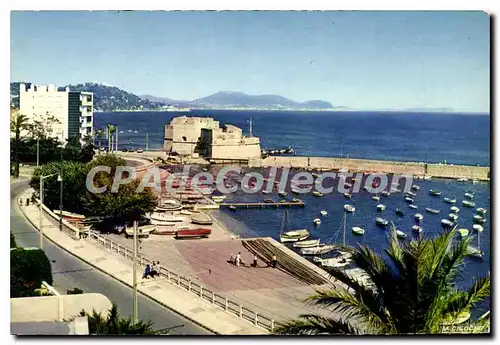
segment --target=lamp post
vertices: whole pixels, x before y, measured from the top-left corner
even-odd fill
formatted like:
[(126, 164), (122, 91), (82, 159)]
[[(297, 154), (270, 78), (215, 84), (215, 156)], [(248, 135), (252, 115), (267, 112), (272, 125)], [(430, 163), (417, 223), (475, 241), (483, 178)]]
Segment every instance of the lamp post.
[(43, 180), (50, 177), (57, 175), (59, 174), (57, 173), (56, 173), (40, 177), (40, 196), (39, 215), (39, 221), (40, 241), (40, 249), (43, 249), (43, 236), (42, 217), (42, 209), (44, 193), (43, 190)]
[(63, 181), (62, 174), (59, 174), (58, 177), (58, 182), (60, 182), (60, 199), (59, 208), (60, 212), (59, 217), (59, 228), (61, 232), (62, 230), (62, 223), (63, 213), (62, 215), (63, 209)]
[(135, 324), (138, 322), (138, 310), (137, 287), (137, 225), (138, 225), (136, 220), (134, 220), (133, 227), (133, 304), (132, 319), (132, 323)]
[(39, 138), (37, 138), (37, 167), (39, 167)]

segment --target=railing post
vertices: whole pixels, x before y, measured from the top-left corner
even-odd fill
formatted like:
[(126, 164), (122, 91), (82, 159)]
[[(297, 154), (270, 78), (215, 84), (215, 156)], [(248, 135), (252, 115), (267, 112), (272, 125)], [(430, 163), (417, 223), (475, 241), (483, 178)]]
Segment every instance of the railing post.
[(275, 331), (274, 330), (275, 325), (274, 324), (274, 319), (271, 319), (271, 332)]
[(226, 296), (225, 301), (225, 310), (228, 311), (229, 307), (229, 302)]
[(200, 298), (203, 298), (203, 286), (200, 285)]
[(242, 318), (243, 318), (243, 308), (241, 304), (239, 307), (239, 317)]
[(143, 264), (143, 258), (141, 255), (139, 258), (140, 265), (142, 266)]
[(191, 280), (189, 280), (188, 283), (188, 291), (191, 291)]
[(254, 320), (254, 324), (257, 325), (258, 325), (258, 313), (257, 312), (253, 313), (255, 314), (254, 317), (255, 315)]
[(171, 279), (170, 271), (168, 269), (167, 271), (167, 280), (170, 281)]
[(215, 304), (215, 294), (216, 293), (212, 292), (212, 304)]
[(110, 249), (112, 252), (113, 248), (113, 243), (111, 240), (110, 245)]

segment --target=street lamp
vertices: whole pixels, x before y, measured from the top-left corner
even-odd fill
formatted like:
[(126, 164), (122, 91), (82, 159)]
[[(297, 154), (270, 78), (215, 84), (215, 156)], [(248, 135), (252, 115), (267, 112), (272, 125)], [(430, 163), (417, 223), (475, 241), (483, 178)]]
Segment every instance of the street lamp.
[(62, 223), (63, 213), (62, 215), (63, 209), (63, 183), (62, 174), (59, 174), (58, 177), (57, 181), (60, 182), (60, 195), (59, 212), (60, 210), (59, 219), (59, 230), (62, 231)]
[[(42, 217), (42, 208), (44, 195), (43, 188), (43, 180), (50, 177), (57, 175), (58, 175), (58, 180), (61, 178), (59, 173), (54, 173), (49, 175), (43, 176), (40, 177), (40, 196), (39, 217), (39, 221), (40, 241), (40, 249), (43, 249), (43, 236)], [(62, 213), (60, 216), (62, 217)]]

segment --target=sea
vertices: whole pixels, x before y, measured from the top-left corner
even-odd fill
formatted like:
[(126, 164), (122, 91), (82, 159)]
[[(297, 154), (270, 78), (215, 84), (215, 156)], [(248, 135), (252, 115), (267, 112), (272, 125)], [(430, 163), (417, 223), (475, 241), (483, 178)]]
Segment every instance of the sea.
[[(166, 112), (128, 112), (94, 113), (94, 129), (103, 128), (109, 123), (115, 124), (119, 131), (119, 148), (161, 150), (164, 136), (164, 127), (174, 117), (183, 115), (213, 117), (223, 124), (234, 124), (248, 133), (250, 119), (252, 123), (252, 134), (260, 138), (262, 148), (272, 149), (292, 147), (298, 156), (348, 157), (353, 158), (490, 166), (490, 116), (483, 114), (384, 112), (322, 112), (215, 110), (192, 110), (186, 113)], [(359, 244), (366, 245), (387, 258), (385, 251), (388, 231), (376, 226), (375, 218), (380, 216), (392, 222), (410, 238), (416, 236), (412, 229), (415, 213), (420, 213), (425, 217), (421, 223), (425, 236), (434, 236), (442, 231), (440, 220), (448, 217), (451, 205), (443, 202), (444, 197), (456, 198), (459, 210), (458, 227), (468, 229), (476, 246), (478, 233), (472, 230), (475, 208), (482, 207), (488, 210), (481, 238), (481, 249), (486, 253), (482, 261), (467, 258), (458, 279), (459, 287), (471, 288), (473, 277), (489, 274), (491, 267), (490, 254), (491, 226), (491, 184), (482, 182), (476, 183), (442, 179), (413, 180), (420, 188), (414, 202), (419, 209), (410, 209), (401, 193), (394, 193), (378, 202), (371, 199), (372, 194), (362, 191), (347, 199), (340, 193), (326, 194), (322, 197), (316, 197), (311, 194), (297, 196), (305, 202), (306, 207), (289, 209), (289, 229), (308, 228), (312, 238), (320, 238), (322, 242), (341, 243), (343, 234), (343, 206), (348, 203), (356, 207), (356, 212), (347, 215), (346, 239), (348, 244)], [(279, 234), (283, 225), (284, 209), (238, 209), (234, 211), (222, 208), (213, 215), (228, 226), (234, 233), (244, 237), (269, 236), (279, 240)], [(265, 198), (282, 199), (279, 195), (247, 194), (239, 191), (228, 196), (226, 200), (235, 202), (250, 201), (261, 201)], [(476, 206), (472, 208), (463, 207), (462, 202), (465, 192), (473, 192)], [(473, 310), (473, 315), (478, 316), (491, 308), (489, 298)], [(364, 236), (356, 236), (350, 230), (355, 225), (365, 229)], [(429, 195), (429, 189), (440, 189), (443, 195), (437, 197)], [(425, 207), (440, 209), (439, 215), (425, 212)], [(379, 212), (376, 207), (379, 202), (388, 206), (385, 211)], [(404, 217), (397, 216), (394, 211), (397, 207), (404, 211)], [(313, 225), (313, 219), (318, 217), (322, 220), (319, 226)], [(329, 214), (324, 217), (319, 214), (322, 209)], [(290, 192), (287, 198), (293, 198)]]

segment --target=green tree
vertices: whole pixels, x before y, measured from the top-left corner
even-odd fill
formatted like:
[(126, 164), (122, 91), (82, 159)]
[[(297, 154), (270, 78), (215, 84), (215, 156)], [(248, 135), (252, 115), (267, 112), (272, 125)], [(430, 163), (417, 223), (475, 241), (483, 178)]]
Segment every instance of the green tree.
[(89, 333), (92, 335), (156, 335), (157, 333), (153, 328), (153, 323), (150, 321), (143, 322), (142, 320), (135, 324), (133, 324), (130, 318), (124, 318), (120, 317), (117, 305), (113, 304), (111, 308), (108, 312), (108, 315), (104, 316), (94, 310), (90, 315), (84, 311), (80, 314), (83, 316), (87, 314), (89, 323)]
[(17, 246), (17, 244), (14, 236), (12, 232), (10, 232), (10, 248), (16, 248)]
[(104, 132), (103, 129), (98, 129), (95, 133), (95, 135), (98, 140), (98, 152), (100, 155), (101, 147), (101, 140), (102, 140), (104, 136)]
[(19, 155), (21, 143), (21, 132), (27, 128), (28, 124), (28, 120), (27, 116), (17, 112), (11, 117), (10, 124), (10, 129), (11, 133), (14, 133), (14, 164), (13, 177), (18, 179), (19, 175), (19, 171), (20, 159)]
[(116, 130), (116, 126), (113, 124), (107, 124), (107, 136), (108, 148), (108, 152), (112, 152), (113, 150), (113, 132), (114, 134)]
[(455, 242), (456, 229), (444, 232), (432, 239), (422, 238), (401, 244), (392, 228), (388, 247), (386, 251), (390, 259), (389, 263), (366, 246), (347, 247), (343, 250), (351, 253), (353, 262), (365, 276), (366, 280), (355, 278), (341, 269), (328, 270), (332, 277), (345, 284), (348, 288), (339, 287), (335, 289), (319, 291), (306, 300), (310, 303), (331, 310), (331, 317), (315, 314), (301, 315), (300, 319), (287, 322), (276, 329), (276, 334), (333, 334), (337, 333), (352, 334), (364, 333), (371, 334), (430, 334), (443, 332), (443, 324), (458, 323), (467, 321), (472, 307), (490, 295), (490, 276), (475, 278), (471, 288), (465, 291), (458, 289), (455, 282), (466, 257), (471, 254), (471, 237)]
[(31, 121), (27, 124), (28, 136), (33, 139), (42, 139), (47, 138), (52, 136), (53, 132), (53, 124), (60, 124), (60, 121), (53, 115), (48, 112), (44, 115), (37, 115), (33, 117)]
[(50, 262), (43, 250), (26, 250), (22, 248), (18, 248), (10, 251), (10, 285), (10, 294), (11, 298), (16, 297), (36, 296), (38, 294), (34, 291), (41, 286), (42, 281), (46, 281), (48, 284), (52, 284), (52, 275)]

